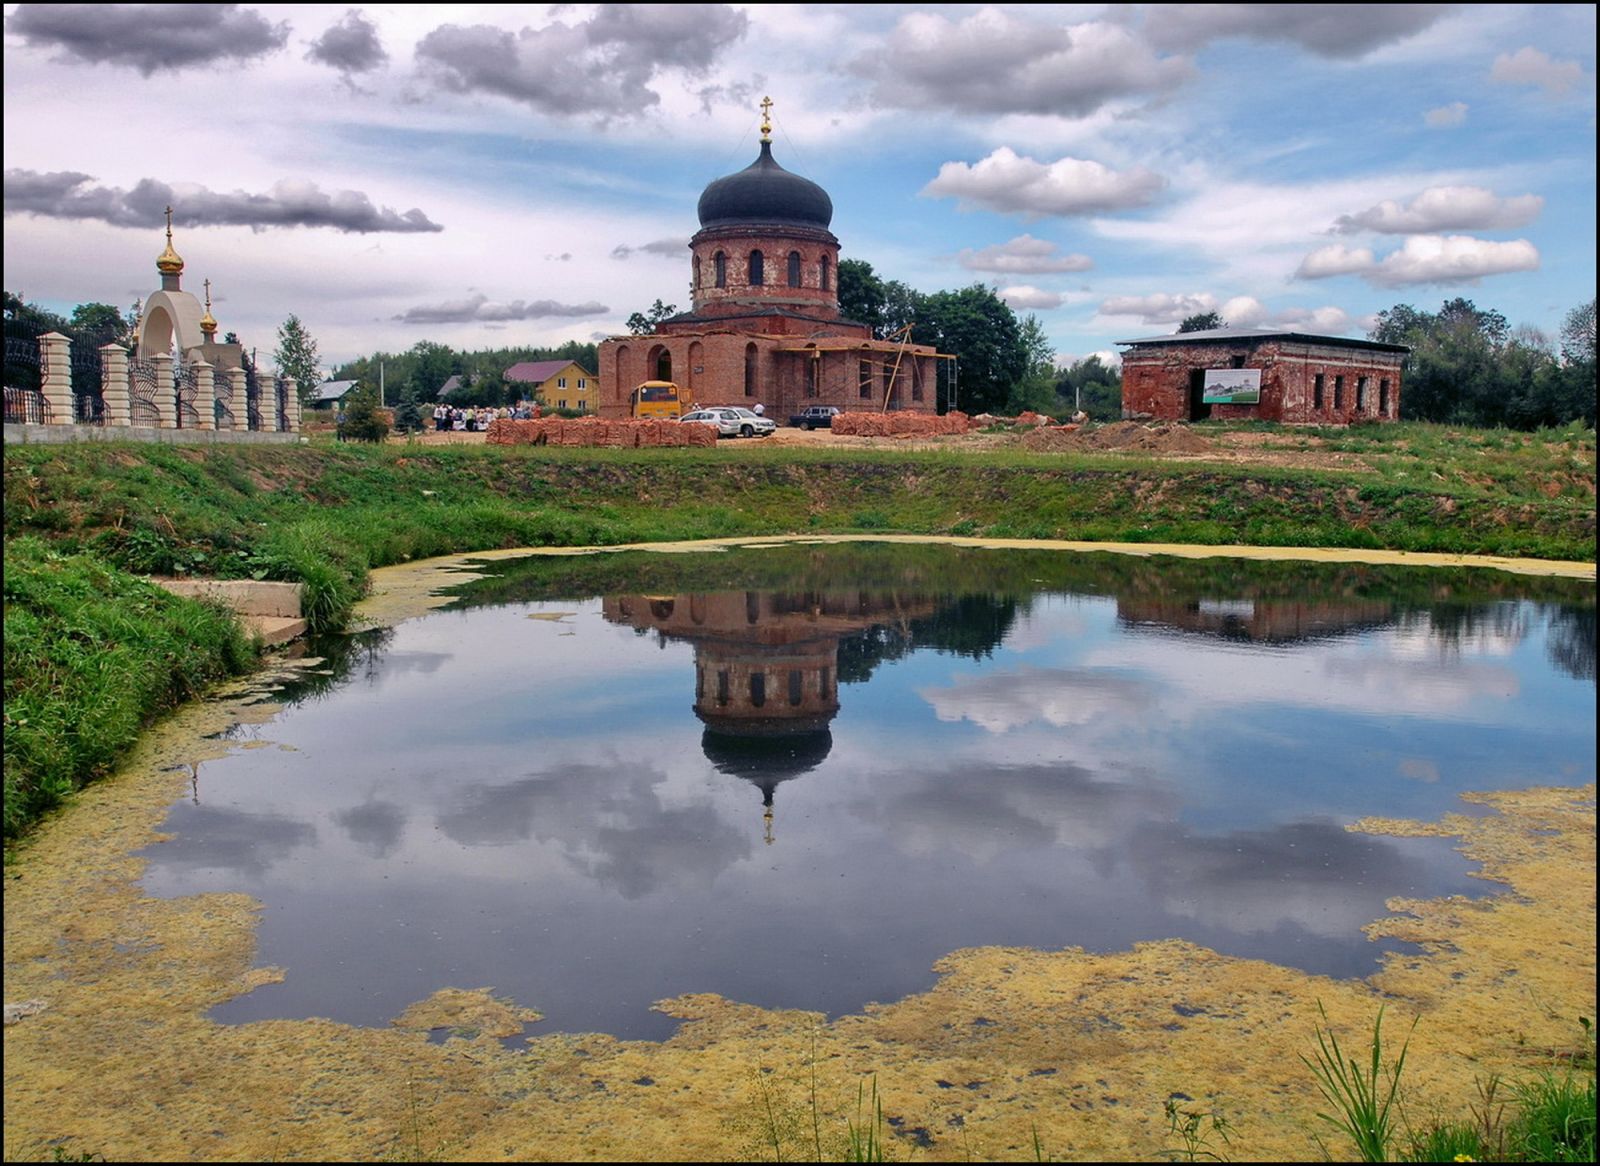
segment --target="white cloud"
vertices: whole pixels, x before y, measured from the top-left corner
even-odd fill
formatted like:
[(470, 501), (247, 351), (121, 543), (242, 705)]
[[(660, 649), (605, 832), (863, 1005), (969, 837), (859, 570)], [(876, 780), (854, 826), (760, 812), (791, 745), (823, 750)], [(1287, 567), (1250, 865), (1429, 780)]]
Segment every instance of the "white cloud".
[(1127, 296), (1111, 297), (1101, 302), (1098, 311), (1102, 317), (1135, 317), (1140, 323), (1155, 326), (1170, 324), (1175, 326), (1187, 317), (1216, 310), (1218, 300), (1209, 293), (1185, 294), (1154, 293), (1143, 296)]
[(950, 110), (981, 115), (1026, 114), (1075, 118), (1089, 115), (1112, 101), (1158, 95), (1172, 90), (1192, 75), (1192, 65), (1182, 56), (1161, 57), (1127, 28), (1103, 21), (1066, 26), (1023, 19), (991, 5), (956, 22), (924, 10), (904, 16), (886, 40), (849, 63), (848, 71), (873, 83), (873, 100), (881, 106)]
[(1421, 284), (1471, 284), (1486, 276), (1539, 269), (1539, 251), (1526, 239), (1498, 242), (1457, 235), (1418, 235), (1407, 238), (1402, 248), (1379, 261), (1368, 248), (1351, 249), (1336, 244), (1321, 248), (1305, 257), (1295, 275), (1301, 279), (1318, 279), (1357, 273), (1374, 286), (1391, 288)]
[(1552, 59), (1548, 54), (1531, 47), (1524, 47), (1513, 53), (1503, 53), (1496, 57), (1491, 70), (1491, 80), (1500, 83), (1530, 85), (1542, 88), (1550, 97), (1563, 97), (1570, 90), (1584, 81), (1585, 73), (1577, 62)]
[(1025, 285), (1019, 285), (1001, 290), (999, 294), (1001, 299), (1013, 308), (1024, 309), (1055, 309), (1061, 306), (1063, 298), (1060, 294)]
[(1009, 274), (1042, 274), (1084, 271), (1093, 267), (1093, 260), (1082, 254), (1060, 254), (1056, 244), (1023, 233), (1007, 242), (978, 250), (967, 249), (960, 252), (958, 258), (962, 267), (972, 270)]
[(1430, 128), (1452, 128), (1464, 124), (1469, 107), (1466, 103), (1458, 101), (1424, 112), (1424, 122)]
[(963, 209), (981, 208), (1004, 213), (1017, 213), (1027, 217), (1068, 216), (1132, 209), (1149, 204), (1165, 183), (1158, 175), (1140, 166), (1119, 173), (1095, 161), (1065, 157), (1047, 165), (1002, 146), (974, 165), (948, 161), (941, 166), (938, 177), (924, 187), (923, 195), (957, 198)]
[(1544, 206), (1544, 198), (1532, 194), (1503, 198), (1482, 187), (1454, 185), (1433, 187), (1424, 190), (1407, 206), (1393, 200), (1385, 200), (1366, 210), (1353, 215), (1342, 215), (1336, 220), (1333, 231), (1343, 234), (1369, 231), (1391, 234), (1429, 234), (1443, 231), (1512, 229), (1526, 225), (1538, 216)]
[(1296, 279), (1318, 279), (1350, 274), (1363, 274), (1375, 268), (1376, 260), (1373, 252), (1367, 248), (1349, 248), (1341, 244), (1330, 244), (1312, 252), (1304, 258), (1296, 272)]
[(1355, 58), (1403, 40), (1429, 27), (1457, 6), (1449, 4), (1393, 4), (1352, 6), (1347, 4), (1258, 4), (1186, 4), (1153, 6), (1147, 18), (1147, 35), (1159, 46), (1194, 51), (1210, 41), (1232, 37), (1290, 42), (1318, 55), (1331, 58)]

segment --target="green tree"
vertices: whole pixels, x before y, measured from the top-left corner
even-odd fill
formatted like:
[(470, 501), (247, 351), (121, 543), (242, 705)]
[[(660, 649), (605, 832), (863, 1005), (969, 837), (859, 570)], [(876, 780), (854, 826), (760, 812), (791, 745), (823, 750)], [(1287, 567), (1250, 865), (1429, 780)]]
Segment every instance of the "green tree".
[(869, 325), (875, 336), (880, 335), (885, 303), (885, 284), (874, 272), (870, 264), (861, 260), (840, 260), (837, 267), (837, 292), (840, 312), (845, 319)]
[(889, 338), (914, 323), (923, 310), (926, 297), (903, 283), (893, 280), (884, 282), (884, 303), (878, 327), (874, 333), (880, 338)]
[(1177, 330), (1179, 334), (1208, 330), (1219, 329), (1227, 327), (1226, 323), (1216, 311), (1192, 315), (1184, 319)]
[(354, 387), (345, 397), (344, 410), (344, 440), (377, 443), (384, 441), (390, 430), (389, 422), (379, 410), (376, 387), (361, 383)]
[(416, 385), (421, 399), (427, 401), (437, 401), (443, 384), (452, 376), (462, 371), (456, 354), (447, 346), (429, 341), (419, 341), (408, 352), (412, 364), (407, 379)]
[(131, 321), (125, 319), (119, 309), (109, 304), (92, 302), (75, 306), (68, 327), (68, 333), (76, 344), (84, 344), (96, 349), (111, 343), (127, 346), (131, 343)]
[(421, 410), (416, 393), (411, 387), (407, 386), (401, 395), (399, 403), (394, 411), (395, 429), (403, 434), (419, 431), (424, 427)]
[(317, 345), (298, 317), (291, 314), (277, 332), (278, 345), (274, 352), (274, 358), (279, 374), (295, 379), (302, 407), (309, 402), (316, 387), (322, 379), (319, 367)]
[(918, 344), (930, 344), (959, 358), (959, 389), (955, 403), (948, 402), (948, 389), (943, 389), (944, 402), (971, 414), (1003, 411), (1012, 391), (1026, 373), (1028, 355), (1022, 339), (1020, 326), (1013, 312), (991, 288), (980, 283), (955, 291), (944, 291), (920, 298), (920, 313), (914, 324), (911, 340)]
[(679, 313), (677, 306), (665, 304), (658, 297), (647, 313), (636, 312), (629, 316), (626, 325), (633, 335), (645, 335), (654, 333), (661, 322)]
[(1006, 411), (1014, 416), (1028, 410), (1053, 416), (1060, 411), (1061, 402), (1056, 389), (1058, 377), (1055, 362), (1055, 351), (1046, 334), (1042, 323), (1036, 314), (1030, 313), (1019, 324), (1019, 338), (1026, 355), (1024, 375), (1013, 389), (1007, 403)]
[(1092, 419), (1102, 421), (1116, 420), (1121, 417), (1122, 399), (1120, 370), (1104, 363), (1098, 355), (1091, 355), (1072, 363), (1062, 374), (1057, 387), (1064, 403), (1084, 412)]

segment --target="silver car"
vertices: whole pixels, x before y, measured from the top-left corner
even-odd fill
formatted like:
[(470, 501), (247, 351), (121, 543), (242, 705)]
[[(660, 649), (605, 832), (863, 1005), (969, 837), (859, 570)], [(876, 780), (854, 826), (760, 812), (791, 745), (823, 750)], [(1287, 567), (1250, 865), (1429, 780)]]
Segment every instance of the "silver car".
[(774, 422), (743, 407), (711, 407), (688, 412), (680, 418), (680, 422), (714, 425), (720, 437), (742, 437), (767, 436), (775, 431), (776, 426)]

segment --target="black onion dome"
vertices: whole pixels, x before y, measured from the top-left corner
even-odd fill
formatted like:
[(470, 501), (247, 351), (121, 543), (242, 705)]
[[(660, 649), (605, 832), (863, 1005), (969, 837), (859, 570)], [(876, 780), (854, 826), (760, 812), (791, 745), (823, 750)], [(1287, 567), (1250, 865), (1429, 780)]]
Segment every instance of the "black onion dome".
[(702, 227), (763, 223), (800, 225), (828, 229), (833, 209), (830, 197), (818, 184), (786, 170), (772, 158), (770, 142), (762, 142), (760, 158), (743, 170), (713, 181), (703, 192), (698, 204), (698, 216)]

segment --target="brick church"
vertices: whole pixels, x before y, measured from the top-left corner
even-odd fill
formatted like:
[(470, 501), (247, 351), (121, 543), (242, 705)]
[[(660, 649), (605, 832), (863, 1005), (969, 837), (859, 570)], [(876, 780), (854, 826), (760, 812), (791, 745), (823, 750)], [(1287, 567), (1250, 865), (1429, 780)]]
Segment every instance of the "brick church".
[(763, 100), (760, 155), (749, 167), (707, 185), (698, 202), (699, 231), (690, 239), (692, 310), (661, 321), (653, 334), (610, 338), (599, 345), (599, 415), (613, 419), (629, 416), (631, 390), (648, 379), (676, 382), (685, 401), (703, 405), (761, 405), (779, 423), (808, 405), (833, 405), (846, 412), (909, 411), (936, 413), (938, 353), (933, 347), (873, 338), (870, 325), (841, 317), (837, 289), (839, 242), (830, 229), (834, 206), (822, 187), (785, 169), (772, 157), (770, 100)]

